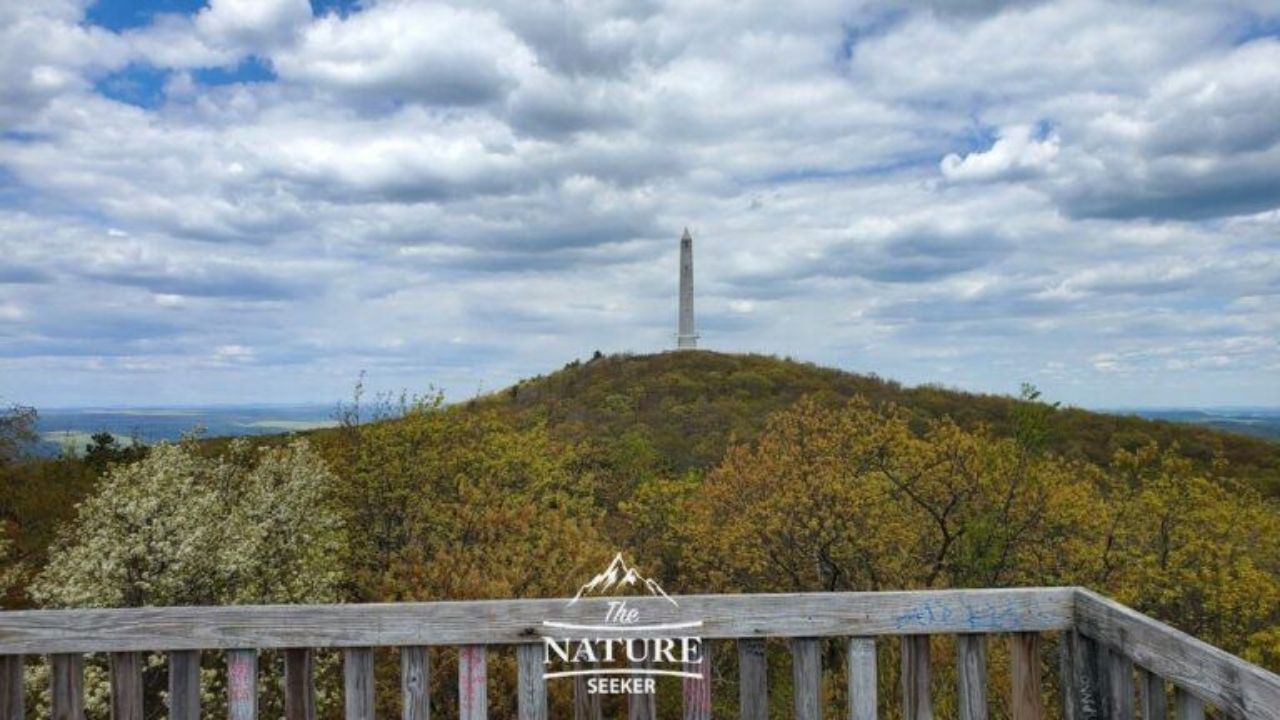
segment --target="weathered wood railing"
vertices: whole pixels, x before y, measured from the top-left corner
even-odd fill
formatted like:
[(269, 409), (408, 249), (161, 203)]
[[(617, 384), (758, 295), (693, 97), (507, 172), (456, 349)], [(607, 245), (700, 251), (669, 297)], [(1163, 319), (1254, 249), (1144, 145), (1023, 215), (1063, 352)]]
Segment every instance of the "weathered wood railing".
[[(987, 638), (1002, 634), (1010, 645), (1010, 710), (1014, 720), (1037, 720), (1046, 714), (1041, 672), (1042, 633), (1058, 633), (1062, 716), (1069, 719), (1130, 720), (1138, 708), (1144, 720), (1166, 719), (1171, 708), (1178, 720), (1203, 719), (1207, 703), (1223, 716), (1251, 720), (1280, 720), (1280, 677), (1079, 587), (906, 592), (699, 596), (678, 597), (680, 618), (698, 618), (700, 638), (737, 641), (740, 718), (767, 718), (765, 638), (790, 638), (795, 718), (813, 720), (821, 716), (821, 640), (847, 637), (848, 718), (870, 720), (877, 718), (876, 636), (901, 636), (901, 714), (908, 720), (932, 718), (929, 635), (956, 635), (959, 717), (963, 720), (987, 719)], [(359, 605), (202, 607), (0, 612), (0, 718), (23, 719), (23, 655), (48, 655), (54, 719), (64, 720), (83, 716), (84, 653), (109, 653), (112, 715), (117, 720), (143, 719), (143, 652), (166, 652), (169, 659), (168, 717), (183, 720), (200, 717), (200, 650), (224, 650), (227, 664), (227, 716), (235, 720), (257, 717), (259, 650), (283, 650), (286, 717), (315, 717), (314, 648), (339, 648), (343, 655), (346, 717), (365, 720), (375, 713), (373, 647), (399, 647), (403, 719), (429, 718), (429, 646), (451, 645), (459, 648), (459, 715), (464, 720), (487, 717), (487, 646), (516, 646), (519, 718), (545, 720), (548, 712), (541, 637), (546, 618), (586, 624), (598, 621), (599, 599), (568, 605), (562, 599)], [(684, 718), (705, 720), (711, 716), (709, 673), (701, 680), (684, 680)], [(599, 717), (599, 706), (575, 678), (575, 718)], [(653, 700), (632, 695), (631, 718), (652, 718)], [(672, 614), (666, 602), (650, 599), (648, 608)]]

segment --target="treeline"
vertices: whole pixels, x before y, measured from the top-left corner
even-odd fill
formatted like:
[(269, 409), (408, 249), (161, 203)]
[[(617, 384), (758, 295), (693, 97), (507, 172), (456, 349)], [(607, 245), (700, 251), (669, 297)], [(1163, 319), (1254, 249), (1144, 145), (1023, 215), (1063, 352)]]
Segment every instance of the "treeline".
[[(25, 543), (27, 555), (8, 555), (9, 603), (54, 606), (421, 600), (564, 596), (621, 550), (674, 592), (769, 592), (1079, 584), (1091, 587), (1271, 669), (1280, 667), (1280, 509), (1258, 480), (1259, 468), (1274, 470), (1275, 450), (1218, 434), (1127, 419), (1088, 437), (1106, 448), (1085, 450), (1075, 428), (1081, 417), (1111, 424), (1110, 418), (1057, 409), (1028, 390), (1024, 401), (901, 388), (892, 383), (768, 358), (676, 353), (638, 358), (602, 357), (467, 404), (444, 407), (438, 395), (347, 407), (341, 427), (290, 439), (188, 442), (140, 451), (98, 449), (95, 462), (5, 463), (2, 506), (10, 550)], [(495, 717), (514, 717), (514, 676), (509, 656), (493, 658), (491, 704)], [(453, 658), (445, 652), (434, 664), (435, 701), (444, 717), (454, 709)], [(733, 654), (718, 652), (717, 716), (734, 714)], [(790, 690), (784, 647), (778, 646), (769, 681), (778, 716), (785, 716)], [(896, 718), (894, 646), (882, 645), (884, 717)], [(378, 663), (385, 714), (395, 716), (396, 665), (389, 655)], [(338, 713), (336, 659), (320, 663), (326, 716)], [(208, 653), (208, 713), (220, 714), (218, 660)], [(1001, 650), (992, 654), (994, 717), (1002, 717)], [(147, 684), (160, 718), (163, 668), (148, 669)], [(936, 649), (938, 687), (949, 687), (949, 648)], [(568, 717), (566, 688), (554, 687), (552, 717)], [(842, 682), (826, 682), (831, 717), (842, 701)], [(265, 683), (264, 713), (278, 711), (277, 684)], [(939, 714), (953, 716), (951, 692), (937, 692)], [(663, 714), (675, 712), (679, 689), (663, 694)], [(838, 674), (841, 655), (832, 646), (826, 665)], [(34, 530), (51, 539), (36, 554)], [(966, 412), (932, 412), (945, 401)], [(90, 682), (102, 682), (102, 667), (93, 665)], [(1182, 442), (1204, 439), (1191, 453)]]
[[(859, 396), (876, 406), (895, 404), (917, 431), (933, 420), (948, 417), (967, 430), (984, 427), (999, 436), (1012, 436), (1027, 401), (1016, 397), (965, 392), (934, 385), (911, 387), (871, 374), (858, 374), (770, 356), (688, 351), (647, 355), (598, 355), (586, 361), (574, 361), (558, 372), (525, 380), (476, 402), (523, 423), (545, 422), (555, 435), (572, 440), (644, 440), (673, 471), (704, 470), (719, 462), (729, 444), (755, 438), (772, 415), (805, 396), (832, 407)], [(1057, 408), (1045, 449), (1063, 457), (1107, 466), (1118, 450), (1131, 450), (1151, 442), (1163, 447), (1177, 446), (1180, 454), (1205, 468), (1222, 461), (1265, 494), (1280, 498), (1280, 443), (1188, 424), (1093, 412), (1072, 408)]]

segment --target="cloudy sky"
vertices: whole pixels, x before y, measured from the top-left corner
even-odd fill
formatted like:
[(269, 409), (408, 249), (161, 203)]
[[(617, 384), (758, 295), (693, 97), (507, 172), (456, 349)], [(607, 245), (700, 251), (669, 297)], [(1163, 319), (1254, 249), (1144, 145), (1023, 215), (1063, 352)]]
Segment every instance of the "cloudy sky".
[(892, 2), (644, 0), (497, 0), (491, 3), (270, 0), (0, 0), (0, 398), (39, 405), (329, 401), (346, 396), (362, 368), (375, 389), (445, 387), (455, 399), (558, 367), (593, 350), (651, 352), (673, 345), (678, 235), (687, 224), (695, 235), (699, 325), (706, 348), (785, 355), (902, 380), (1005, 393), (1030, 380), (1052, 398), (1084, 406), (1280, 404), (1280, 2)]

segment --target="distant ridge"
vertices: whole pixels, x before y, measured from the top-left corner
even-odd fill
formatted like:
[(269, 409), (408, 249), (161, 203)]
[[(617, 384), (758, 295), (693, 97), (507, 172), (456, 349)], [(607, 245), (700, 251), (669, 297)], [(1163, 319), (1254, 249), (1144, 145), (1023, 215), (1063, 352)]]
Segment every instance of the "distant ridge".
[(619, 551), (606, 569), (581, 586), (569, 604), (574, 604), (584, 595), (602, 595), (611, 589), (622, 586), (641, 587), (654, 596), (663, 598), (674, 605), (679, 605), (663, 589), (656, 581), (645, 577), (636, 569), (625, 562), (623, 555)]

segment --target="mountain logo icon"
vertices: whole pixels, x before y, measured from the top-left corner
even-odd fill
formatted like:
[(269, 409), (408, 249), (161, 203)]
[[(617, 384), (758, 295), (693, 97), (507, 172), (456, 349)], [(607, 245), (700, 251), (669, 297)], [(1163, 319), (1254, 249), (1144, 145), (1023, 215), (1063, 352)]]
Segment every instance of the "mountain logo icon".
[(678, 603), (668, 595), (656, 581), (645, 577), (633, 566), (629, 566), (619, 551), (606, 569), (581, 586), (574, 597), (568, 604), (572, 605), (585, 595), (606, 595), (626, 587), (643, 589), (653, 596), (662, 598), (678, 608)]

